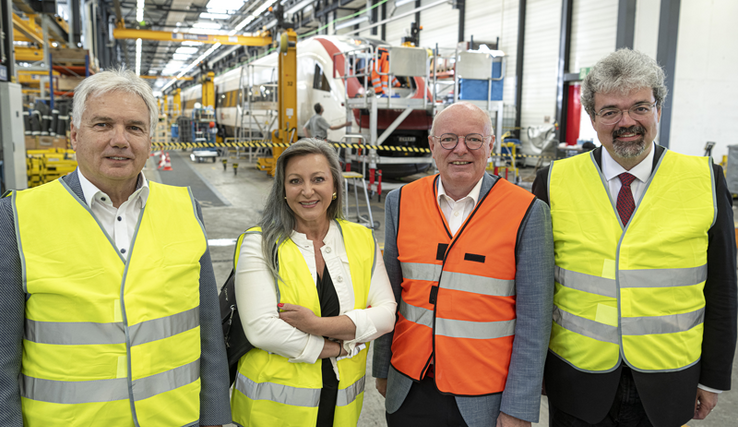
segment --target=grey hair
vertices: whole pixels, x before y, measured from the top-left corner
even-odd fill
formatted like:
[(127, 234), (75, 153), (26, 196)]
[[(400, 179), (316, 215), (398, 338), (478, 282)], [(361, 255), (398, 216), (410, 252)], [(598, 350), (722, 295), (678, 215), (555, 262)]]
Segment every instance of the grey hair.
[(615, 93), (624, 95), (636, 90), (647, 88), (651, 88), (658, 108), (662, 106), (668, 94), (668, 90), (665, 84), (665, 74), (663, 70), (654, 59), (641, 52), (625, 48), (620, 49), (597, 62), (582, 82), (581, 102), (590, 117), (594, 118), (595, 112), (595, 103), (594, 98), (596, 93)]
[(437, 114), (433, 121), (431, 131), (431, 136), (441, 136), (436, 134), (436, 124), (441, 117), (445, 115), (447, 111), (451, 111), (452, 109), (463, 108), (476, 112), (483, 115), (486, 119), (484, 124), (489, 130), (489, 135), (494, 135), (494, 127), (493, 127), (490, 115), (480, 108), (473, 104), (466, 102), (461, 101), (453, 104), (447, 107)]
[(295, 226), (295, 215), (285, 199), (285, 171), (288, 161), (293, 158), (313, 154), (323, 155), (327, 159), (336, 191), (336, 199), (331, 202), (326, 213), (329, 220), (343, 218), (343, 203), (342, 184), (343, 180), (338, 157), (335, 149), (325, 141), (312, 138), (305, 138), (291, 145), (277, 159), (274, 183), (268, 195), (262, 217), (259, 224), (262, 230), (262, 251), (268, 267), (273, 277), (279, 278), (275, 248), (289, 238)]
[(85, 110), (87, 101), (90, 97), (94, 97), (116, 91), (122, 91), (140, 96), (148, 108), (150, 123), (149, 135), (153, 137), (158, 120), (158, 105), (149, 84), (139, 77), (132, 71), (119, 68), (98, 73), (84, 79), (76, 88), (73, 100), (72, 122), (75, 128), (79, 128), (81, 124), (81, 120)]

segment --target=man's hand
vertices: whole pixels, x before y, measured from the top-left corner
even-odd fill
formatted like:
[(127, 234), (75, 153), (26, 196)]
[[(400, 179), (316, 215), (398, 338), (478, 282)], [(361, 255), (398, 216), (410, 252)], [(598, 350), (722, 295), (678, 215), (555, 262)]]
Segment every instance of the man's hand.
[(375, 385), (377, 390), (382, 396), (386, 398), (387, 380), (387, 378), (376, 378), (375, 381)]
[(500, 412), (500, 413), (497, 419), (496, 427), (531, 427), (531, 422), (525, 421), (511, 416), (504, 413), (505, 412)]
[(279, 315), (280, 319), (303, 332), (314, 335), (324, 335), (319, 332), (319, 323), (321, 318), (315, 315), (310, 309), (297, 305), (285, 303), (277, 305), (280, 310)]
[(705, 419), (717, 404), (718, 400), (718, 394), (714, 393), (698, 388), (696, 397), (694, 413), (694, 419), (699, 420)]

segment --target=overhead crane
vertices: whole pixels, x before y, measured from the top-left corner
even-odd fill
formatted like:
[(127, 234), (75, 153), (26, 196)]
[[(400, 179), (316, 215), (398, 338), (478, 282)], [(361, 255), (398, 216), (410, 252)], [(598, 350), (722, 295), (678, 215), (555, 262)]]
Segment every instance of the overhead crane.
[(272, 41), (271, 37), (267, 36), (218, 35), (206, 34), (197, 34), (177, 32), (171, 32), (124, 28), (119, 26), (113, 30), (113, 37), (116, 39), (137, 39), (158, 41), (181, 42), (189, 42), (194, 41), (209, 44), (214, 44), (219, 43), (223, 45), (266, 46), (270, 45)]

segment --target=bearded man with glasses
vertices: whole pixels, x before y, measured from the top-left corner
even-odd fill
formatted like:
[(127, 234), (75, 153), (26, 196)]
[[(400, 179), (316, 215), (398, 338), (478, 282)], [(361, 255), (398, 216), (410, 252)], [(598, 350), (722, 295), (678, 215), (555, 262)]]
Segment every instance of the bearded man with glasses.
[(440, 112), (434, 120), (429, 143), (439, 174), (421, 179), (389, 193), (386, 204), (384, 260), (398, 305), (398, 318), (394, 332), (375, 340), (373, 368), (378, 390), (386, 399), (388, 426), (529, 426), (538, 421), (543, 367), (550, 330), (553, 288), (553, 247), (549, 209), (531, 194), (498, 177), (485, 172), (494, 142), (492, 125), (488, 114), (470, 103), (457, 103)]
[(667, 93), (663, 71), (652, 57), (623, 48), (599, 61), (583, 81), (581, 99), (602, 145), (594, 151), (556, 162), (539, 172), (532, 188), (535, 195), (550, 204), (556, 257), (556, 282), (551, 340), (545, 370), (545, 387), (549, 398), (550, 426), (677, 427), (692, 419), (704, 419), (716, 405), (720, 391), (730, 389), (732, 364), (736, 341), (736, 251), (731, 199), (721, 167), (713, 164), (710, 158), (681, 155), (655, 143), (663, 103)]

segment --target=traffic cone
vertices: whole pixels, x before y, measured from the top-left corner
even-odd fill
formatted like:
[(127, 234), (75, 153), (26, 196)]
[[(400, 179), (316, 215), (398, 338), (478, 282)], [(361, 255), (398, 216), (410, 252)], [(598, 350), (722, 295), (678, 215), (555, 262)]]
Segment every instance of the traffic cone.
[(166, 157), (164, 152), (162, 151), (160, 156), (160, 160), (157, 169), (162, 169), (165, 165), (166, 161)]
[(171, 163), (170, 158), (168, 153), (166, 153), (165, 161), (163, 169), (165, 171), (169, 171), (173, 170), (171, 166)]

